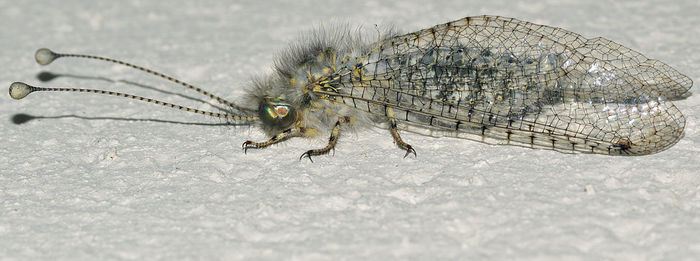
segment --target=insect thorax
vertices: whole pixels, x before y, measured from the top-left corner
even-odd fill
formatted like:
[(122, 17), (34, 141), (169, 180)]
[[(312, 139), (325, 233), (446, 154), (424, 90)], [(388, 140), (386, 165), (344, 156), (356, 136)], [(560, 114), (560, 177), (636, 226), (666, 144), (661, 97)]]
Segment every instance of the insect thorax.
[[(348, 34), (334, 35), (316, 40), (307, 46), (296, 45), (279, 57), (275, 67), (275, 73), (269, 79), (256, 82), (256, 86), (254, 96), (260, 105), (267, 100), (273, 100), (286, 102), (298, 112), (297, 121), (295, 126), (316, 129), (320, 131), (327, 131), (341, 117), (350, 116), (357, 120), (368, 122), (367, 116), (355, 108), (342, 104), (333, 96), (326, 93), (340, 93), (344, 91), (343, 82), (356, 82), (364, 71), (361, 67), (365, 56), (369, 53), (368, 45), (360, 41), (358, 37), (354, 37)], [(266, 130), (270, 135), (284, 130), (274, 126), (265, 126)], [(313, 35), (325, 35), (320, 32)]]

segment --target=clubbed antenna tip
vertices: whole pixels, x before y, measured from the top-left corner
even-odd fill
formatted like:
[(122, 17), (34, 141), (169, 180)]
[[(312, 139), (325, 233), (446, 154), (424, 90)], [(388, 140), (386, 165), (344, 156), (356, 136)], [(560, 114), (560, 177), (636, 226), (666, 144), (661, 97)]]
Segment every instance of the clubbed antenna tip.
[(34, 91), (33, 90), (31, 86), (21, 82), (15, 82), (10, 85), (9, 92), (10, 96), (14, 99), (21, 99), (25, 97), (30, 93)]
[(47, 65), (49, 64), (57, 58), (58, 58), (58, 55), (49, 49), (45, 48), (41, 48), (36, 51), (35, 56), (35, 60), (41, 65)]

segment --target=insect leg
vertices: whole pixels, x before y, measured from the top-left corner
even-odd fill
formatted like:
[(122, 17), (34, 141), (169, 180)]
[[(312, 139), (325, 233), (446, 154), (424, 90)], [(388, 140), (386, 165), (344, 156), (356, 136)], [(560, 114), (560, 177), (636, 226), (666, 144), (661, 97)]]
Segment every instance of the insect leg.
[(312, 162), (311, 156), (321, 155), (326, 154), (330, 151), (334, 149), (338, 138), (340, 134), (340, 130), (341, 124), (347, 123), (351, 124), (354, 120), (353, 118), (346, 116), (344, 117), (340, 117), (333, 128), (329, 140), (328, 145), (323, 148), (319, 149), (308, 150), (300, 156), (300, 160), (306, 157)]
[(411, 145), (403, 141), (398, 132), (396, 120), (392, 119), (390, 120), (391, 126), (391, 133), (393, 137), (396, 144), (402, 149), (406, 150), (406, 155), (405, 153), (404, 158), (408, 156), (408, 155), (412, 153), (417, 157), (416, 151), (415, 151)]
[(242, 148), (247, 155), (247, 149), (253, 149), (264, 148), (273, 144), (280, 142), (289, 138), (299, 136), (303, 136), (312, 131), (312, 130), (308, 128), (298, 127), (294, 127), (285, 130), (277, 134), (272, 137), (267, 141), (261, 142), (256, 142), (248, 140), (242, 144)]
[(395, 116), (393, 108), (389, 107), (386, 107), (386, 113), (390, 120), (392, 137), (393, 137), (396, 144), (402, 149), (406, 150), (406, 155), (405, 153), (404, 158), (408, 156), (411, 152), (412, 153), (417, 157), (416, 151), (413, 149), (411, 145), (403, 141), (398, 132), (397, 125), (396, 121), (394, 117)]

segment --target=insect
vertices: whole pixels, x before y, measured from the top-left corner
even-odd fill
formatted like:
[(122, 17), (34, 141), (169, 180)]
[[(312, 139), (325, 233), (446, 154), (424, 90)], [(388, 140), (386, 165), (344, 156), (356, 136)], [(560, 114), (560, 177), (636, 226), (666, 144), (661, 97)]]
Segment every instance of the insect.
[(43, 91), (85, 92), (120, 96), (237, 122), (257, 122), (271, 138), (265, 141), (245, 141), (242, 150), (265, 148), (293, 137), (329, 137), (326, 147), (304, 151), (299, 160), (327, 153), (334, 149), (341, 134), (353, 126), (380, 126), (387, 129), (398, 147), (405, 151), (404, 157), (416, 153), (415, 149), (400, 137), (400, 130), (440, 136), (459, 137), (494, 144), (507, 144), (560, 151), (614, 155), (642, 155), (660, 152), (674, 145), (682, 136), (686, 119), (670, 100), (683, 98), (692, 86), (692, 81), (669, 66), (605, 38), (587, 38), (563, 29), (497, 16), (480, 16), (464, 18), (408, 34), (388, 32), (368, 41), (350, 31), (316, 31), (278, 56), (272, 75), (254, 80), (243, 107), (172, 77), (122, 61), (90, 55), (56, 53), (46, 49), (39, 49), (35, 56), (38, 63), (45, 65), (60, 57), (72, 57), (94, 59), (120, 64), (161, 77), (198, 92), (229, 108), (220, 112), (209, 112), (124, 93), (91, 89), (34, 87), (20, 82), (13, 83), (9, 91), (13, 98), (20, 99), (32, 92)]

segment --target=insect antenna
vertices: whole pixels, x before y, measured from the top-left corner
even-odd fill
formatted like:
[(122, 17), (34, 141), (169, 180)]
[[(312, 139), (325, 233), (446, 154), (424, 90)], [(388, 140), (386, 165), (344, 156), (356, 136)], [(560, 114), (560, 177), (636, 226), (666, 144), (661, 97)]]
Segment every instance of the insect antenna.
[[(226, 113), (220, 113), (201, 110), (161, 101), (150, 98), (125, 93), (95, 89), (73, 88), (49, 88), (33, 86), (22, 82), (15, 82), (10, 85), (9, 92), (11, 97), (15, 99), (21, 99), (33, 92), (45, 91), (60, 92), (80, 92), (110, 95), (132, 99), (156, 104), (185, 111), (224, 119), (240, 121), (257, 121), (259, 117), (255, 116), (242, 115)], [(56, 53), (46, 48), (42, 48), (36, 51), (35, 56), (36, 61), (41, 65), (47, 65), (59, 58), (64, 57), (69, 57), (99, 60), (122, 65), (151, 74), (178, 84), (208, 97), (228, 106), (234, 110), (251, 112), (250, 109), (241, 108), (233, 103), (185, 82), (179, 80), (167, 75), (139, 66), (133, 64), (110, 58), (90, 55), (78, 54)]]

